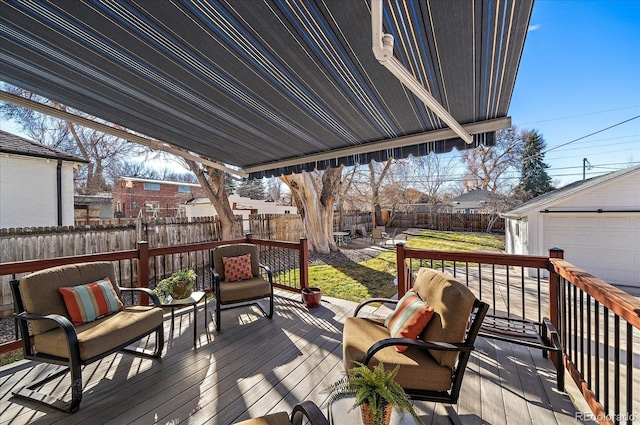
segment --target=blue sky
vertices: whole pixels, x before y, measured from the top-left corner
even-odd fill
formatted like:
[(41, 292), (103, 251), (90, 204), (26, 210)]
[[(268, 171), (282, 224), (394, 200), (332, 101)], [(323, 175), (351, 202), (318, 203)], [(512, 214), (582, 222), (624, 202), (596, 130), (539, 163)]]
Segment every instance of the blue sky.
[(571, 143), (575, 140), (640, 115), (640, 0), (615, 1), (577, 0), (572, 1), (536, 0), (509, 111), (513, 125), (527, 129), (534, 129), (541, 133), (547, 144), (544, 160), (550, 167), (547, 171), (553, 180), (563, 184), (582, 179), (583, 157), (594, 167), (585, 174), (589, 177), (626, 167), (631, 163), (640, 164), (640, 118)]

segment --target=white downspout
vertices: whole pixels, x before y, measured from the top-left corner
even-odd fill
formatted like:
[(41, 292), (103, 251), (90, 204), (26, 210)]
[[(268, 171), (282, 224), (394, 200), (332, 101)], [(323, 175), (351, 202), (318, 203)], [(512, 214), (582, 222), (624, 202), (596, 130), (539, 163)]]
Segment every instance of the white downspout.
[(372, 49), (377, 60), (384, 66), (404, 85), (420, 99), (444, 122), (461, 138), (469, 145), (472, 141), (472, 137), (429, 92), (425, 87), (421, 85), (411, 73), (404, 67), (400, 61), (393, 56), (393, 48), (394, 40), (392, 34), (383, 34), (383, 0), (371, 0), (372, 16)]

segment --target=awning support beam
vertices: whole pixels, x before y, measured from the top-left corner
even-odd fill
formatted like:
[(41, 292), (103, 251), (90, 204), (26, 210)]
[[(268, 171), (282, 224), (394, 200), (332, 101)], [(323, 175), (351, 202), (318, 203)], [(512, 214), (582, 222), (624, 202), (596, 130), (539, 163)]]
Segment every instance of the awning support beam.
[(200, 163), (244, 178), (248, 177), (248, 173), (241, 170), (236, 170), (214, 161), (198, 156), (189, 153), (173, 146), (169, 143), (137, 135), (124, 130), (120, 129), (65, 111), (13, 94), (0, 89), (0, 100), (11, 103), (51, 116), (67, 121), (126, 140), (146, 146), (153, 149), (162, 151)]
[(392, 34), (383, 34), (383, 0), (372, 0), (371, 5), (372, 11), (371, 15), (372, 25), (372, 49), (377, 60), (384, 66), (404, 85), (420, 99), (444, 122), (462, 139), (468, 144), (472, 144), (472, 135), (466, 131), (457, 121), (431, 94), (402, 64), (400, 61), (393, 56), (393, 48), (394, 40)]
[[(457, 137), (456, 133), (451, 129), (446, 128), (418, 134), (363, 144), (349, 148), (337, 149), (321, 153), (304, 156), (304, 162), (309, 163), (334, 159), (336, 158), (366, 153), (376, 151), (397, 148), (435, 141), (449, 139)], [(496, 119), (467, 124), (462, 126), (464, 130), (474, 134), (492, 132), (511, 127), (511, 117), (504, 117)], [(259, 172), (277, 168), (282, 168), (296, 165), (301, 163), (300, 158), (293, 158), (291, 159), (272, 162), (245, 168), (245, 172), (252, 173)]]

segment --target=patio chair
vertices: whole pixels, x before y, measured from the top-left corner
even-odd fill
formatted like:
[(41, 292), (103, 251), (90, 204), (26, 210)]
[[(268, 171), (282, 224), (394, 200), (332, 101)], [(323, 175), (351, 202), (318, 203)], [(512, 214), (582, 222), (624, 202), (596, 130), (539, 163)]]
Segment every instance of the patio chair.
[[(259, 246), (251, 244), (241, 243), (219, 246), (210, 252), (211, 273), (213, 281), (212, 285), (216, 302), (216, 330), (219, 331), (221, 327), (221, 310), (241, 307), (250, 304), (257, 305), (270, 320), (273, 314), (273, 282), (271, 270), (259, 262)], [(269, 313), (256, 301), (264, 298), (269, 298)], [(267, 276), (267, 280), (262, 276), (261, 269)]]
[(381, 245), (384, 240), (384, 231), (380, 228), (374, 228), (373, 230), (372, 228), (371, 239), (371, 243), (375, 244), (376, 243), (380, 243)]
[[(345, 370), (353, 367), (355, 361), (373, 367), (381, 362), (390, 369), (400, 366), (396, 380), (413, 399), (453, 404), (457, 403), (465, 369), (481, 325), (489, 306), (476, 298), (466, 286), (456, 281), (453, 277), (432, 269), (422, 268), (418, 272), (413, 290), (408, 292), (400, 301), (378, 298), (365, 301), (358, 305), (353, 316), (346, 319), (343, 332), (343, 359)], [(374, 302), (392, 303), (398, 305), (388, 320), (356, 317), (363, 307)], [(410, 313), (414, 307), (421, 315)]]
[[(160, 357), (164, 346), (163, 313), (157, 296), (148, 288), (124, 288), (118, 287), (113, 264), (109, 262), (93, 262), (58, 266), (33, 273), (11, 283), (15, 309), (14, 317), (18, 322), (22, 338), (24, 359), (67, 366), (60, 370), (13, 392), (15, 396), (36, 401), (66, 412), (77, 412), (81, 401), (83, 385), (81, 367), (99, 360), (117, 351), (127, 351), (156, 358)], [(71, 382), (71, 401), (59, 399), (34, 391), (47, 383), (70, 372)], [(147, 293), (156, 306), (124, 306), (120, 299), (121, 293), (135, 291)], [(125, 349), (131, 344), (155, 332), (155, 346), (153, 350), (138, 348)]]
[(305, 401), (295, 405), (290, 416), (284, 412), (272, 414), (258, 418), (246, 420), (235, 424), (237, 425), (301, 425), (304, 419), (311, 425), (329, 425), (329, 423), (316, 404), (310, 401)]

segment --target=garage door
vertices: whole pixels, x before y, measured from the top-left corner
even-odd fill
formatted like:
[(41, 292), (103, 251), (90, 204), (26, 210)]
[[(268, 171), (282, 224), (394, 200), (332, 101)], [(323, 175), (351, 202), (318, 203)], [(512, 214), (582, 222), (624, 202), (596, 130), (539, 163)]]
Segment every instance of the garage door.
[(640, 279), (638, 275), (640, 268), (640, 217), (629, 215), (601, 213), (603, 214), (589, 214), (569, 215), (551, 214), (542, 216), (544, 253), (550, 248), (557, 247), (564, 250), (564, 259), (593, 275), (611, 284), (640, 287)]

